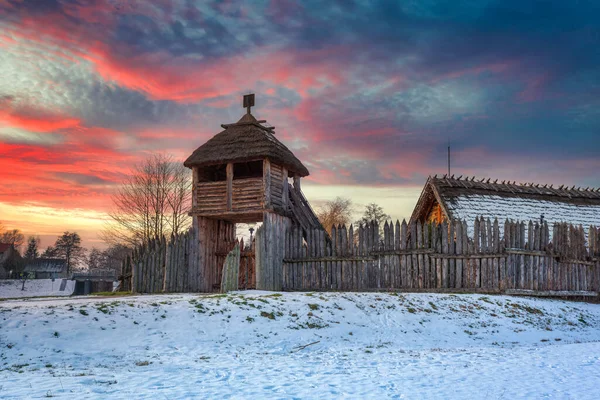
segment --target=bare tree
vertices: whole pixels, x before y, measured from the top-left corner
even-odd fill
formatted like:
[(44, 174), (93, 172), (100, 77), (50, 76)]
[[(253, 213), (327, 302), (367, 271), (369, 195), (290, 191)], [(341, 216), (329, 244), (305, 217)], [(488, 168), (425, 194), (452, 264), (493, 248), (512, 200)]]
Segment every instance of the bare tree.
[(173, 233), (180, 233), (188, 229), (191, 223), (191, 218), (188, 214), (191, 204), (191, 173), (185, 168), (181, 162), (175, 162), (172, 157), (161, 154), (151, 156), (133, 168), (113, 197), (114, 210), (109, 214), (111, 221), (105, 227), (101, 237), (109, 244), (125, 244), (129, 246), (134, 246), (156, 236), (169, 235)]
[(333, 226), (348, 224), (351, 220), (353, 209), (351, 200), (343, 197), (337, 197), (333, 200), (327, 201), (324, 205), (318, 208), (317, 217), (327, 232), (331, 232)]
[(102, 268), (105, 270), (111, 270), (115, 271), (117, 275), (120, 274), (121, 270), (122, 263), (126, 258), (127, 256), (131, 254), (132, 249), (122, 244), (118, 244), (114, 245), (110, 245), (107, 249), (103, 251), (104, 256), (103, 260), (104, 264)]
[(94, 247), (90, 251), (87, 258), (87, 263), (89, 271), (94, 271), (103, 270), (106, 262), (105, 260), (105, 256), (104, 252)]
[(0, 236), (0, 242), (10, 244), (17, 250), (24, 244), (25, 238), (24, 234), (18, 229), (13, 229), (3, 232)]

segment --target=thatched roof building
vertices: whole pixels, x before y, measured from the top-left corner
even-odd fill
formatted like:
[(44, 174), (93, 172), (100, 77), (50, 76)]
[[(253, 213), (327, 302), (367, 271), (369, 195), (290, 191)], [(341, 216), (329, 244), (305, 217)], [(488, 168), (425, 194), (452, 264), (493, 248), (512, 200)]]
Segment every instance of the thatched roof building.
[(524, 184), (486, 179), (443, 177), (434, 176), (428, 178), (410, 220), (439, 222), (450, 219), (460, 219), (472, 224), (476, 217), (497, 218), (501, 224), (507, 219), (516, 221), (543, 220), (551, 224), (555, 222), (566, 222), (576, 225), (582, 225), (587, 228), (591, 225), (600, 226), (600, 189), (581, 188), (533, 184)]
[(259, 160), (266, 158), (288, 168), (288, 174), (304, 177), (309, 175), (309, 171), (300, 161), (285, 145), (275, 138), (274, 127), (267, 126), (265, 120), (258, 121), (252, 114), (247, 113), (236, 123), (220, 125), (225, 129), (196, 149), (183, 164), (187, 167), (201, 167), (231, 162), (235, 163)]

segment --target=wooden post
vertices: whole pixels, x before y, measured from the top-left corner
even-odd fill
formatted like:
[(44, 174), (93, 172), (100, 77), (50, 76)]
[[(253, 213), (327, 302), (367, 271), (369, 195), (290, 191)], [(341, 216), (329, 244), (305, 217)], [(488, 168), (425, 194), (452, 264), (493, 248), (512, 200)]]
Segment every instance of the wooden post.
[(288, 178), (287, 173), (288, 175), (287, 168), (283, 166), (283, 173), (282, 171), (283, 179), (283, 184), (282, 188), (283, 192), (281, 196), (281, 202), (283, 206), (283, 209), (287, 211), (288, 207), (288, 195), (289, 197), (288, 188)]
[(197, 205), (198, 193), (197, 195), (198, 179), (198, 167), (193, 167), (192, 170), (192, 209), (196, 207)]
[(226, 293), (230, 291), (238, 290), (238, 285), (239, 277), (238, 277), (240, 261), (240, 248), (239, 244), (236, 244), (233, 250), (231, 250), (227, 256), (223, 266), (221, 286), (221, 293)]
[(264, 200), (264, 206), (263, 208), (267, 209), (271, 207), (271, 165), (269, 159), (264, 159), (263, 164), (263, 178)]
[(301, 192), (301, 177), (294, 175), (293, 180), (293, 184), (294, 188), (297, 192)]
[(227, 211), (231, 211), (232, 207), (232, 192), (233, 170), (233, 163), (228, 163), (226, 167), (227, 191)]

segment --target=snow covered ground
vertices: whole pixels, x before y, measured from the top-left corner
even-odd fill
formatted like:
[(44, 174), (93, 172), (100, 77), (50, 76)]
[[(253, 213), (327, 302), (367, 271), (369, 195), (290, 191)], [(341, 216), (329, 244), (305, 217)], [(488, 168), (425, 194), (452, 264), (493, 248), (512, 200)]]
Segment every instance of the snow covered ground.
[(60, 291), (62, 279), (39, 279), (35, 280), (28, 280), (25, 284), (24, 290), (22, 290), (22, 280), (0, 280), (0, 299), (28, 297), (51, 296), (69, 296), (73, 294), (75, 287), (75, 281), (67, 280), (64, 290)]
[(543, 398), (597, 399), (600, 380), (600, 305), (549, 300), (477, 295), (350, 293), (273, 293), (253, 291), (226, 295), (162, 295), (113, 298), (83, 298), (12, 300), (0, 302), (0, 399), (57, 398), (185, 399), (190, 398), (408, 398), (483, 398), (488, 399)]

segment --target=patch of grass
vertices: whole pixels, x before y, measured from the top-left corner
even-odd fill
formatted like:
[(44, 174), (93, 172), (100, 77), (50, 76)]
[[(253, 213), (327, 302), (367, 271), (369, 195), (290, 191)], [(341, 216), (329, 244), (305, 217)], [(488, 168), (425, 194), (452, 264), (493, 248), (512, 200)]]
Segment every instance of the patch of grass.
[(134, 364), (137, 366), (147, 366), (151, 364), (151, 362), (146, 360), (144, 361), (138, 361)]
[(47, 368), (53, 368), (53, 365), (49, 363), (44, 366)]
[(200, 303), (197, 303), (199, 304), (196, 304), (195, 308), (197, 309), (197, 312), (202, 313), (206, 313), (207, 309)]
[(60, 336), (59, 332), (55, 331), (53, 335), (54, 337), (58, 338)]
[(254, 322), (254, 318), (253, 318), (249, 316), (247, 316), (246, 319), (246, 321), (251, 322), (249, 323)]
[(266, 311), (261, 311), (261, 316), (272, 320), (275, 320), (275, 316), (273, 312), (269, 313), (265, 312)]
[(83, 309), (81, 309), (79, 310), (80, 314), (81, 314), (85, 316), (88, 316), (89, 315), (87, 311)]
[(308, 304), (308, 306), (311, 310), (315, 311), (319, 309), (319, 305), (317, 304)]
[(432, 309), (437, 311), (438, 309), (438, 308), (434, 303), (430, 301), (429, 304)]
[(408, 307), (407, 310), (410, 313), (416, 313), (417, 311), (416, 309), (412, 307)]
[(131, 296), (132, 294), (132, 292), (128, 291), (110, 292), (106, 291), (107, 292), (97, 292), (90, 294), (93, 296)]
[(104, 304), (100, 304), (97, 308), (97, 310), (105, 314), (109, 314), (111, 313), (108, 307), (108, 305)]

